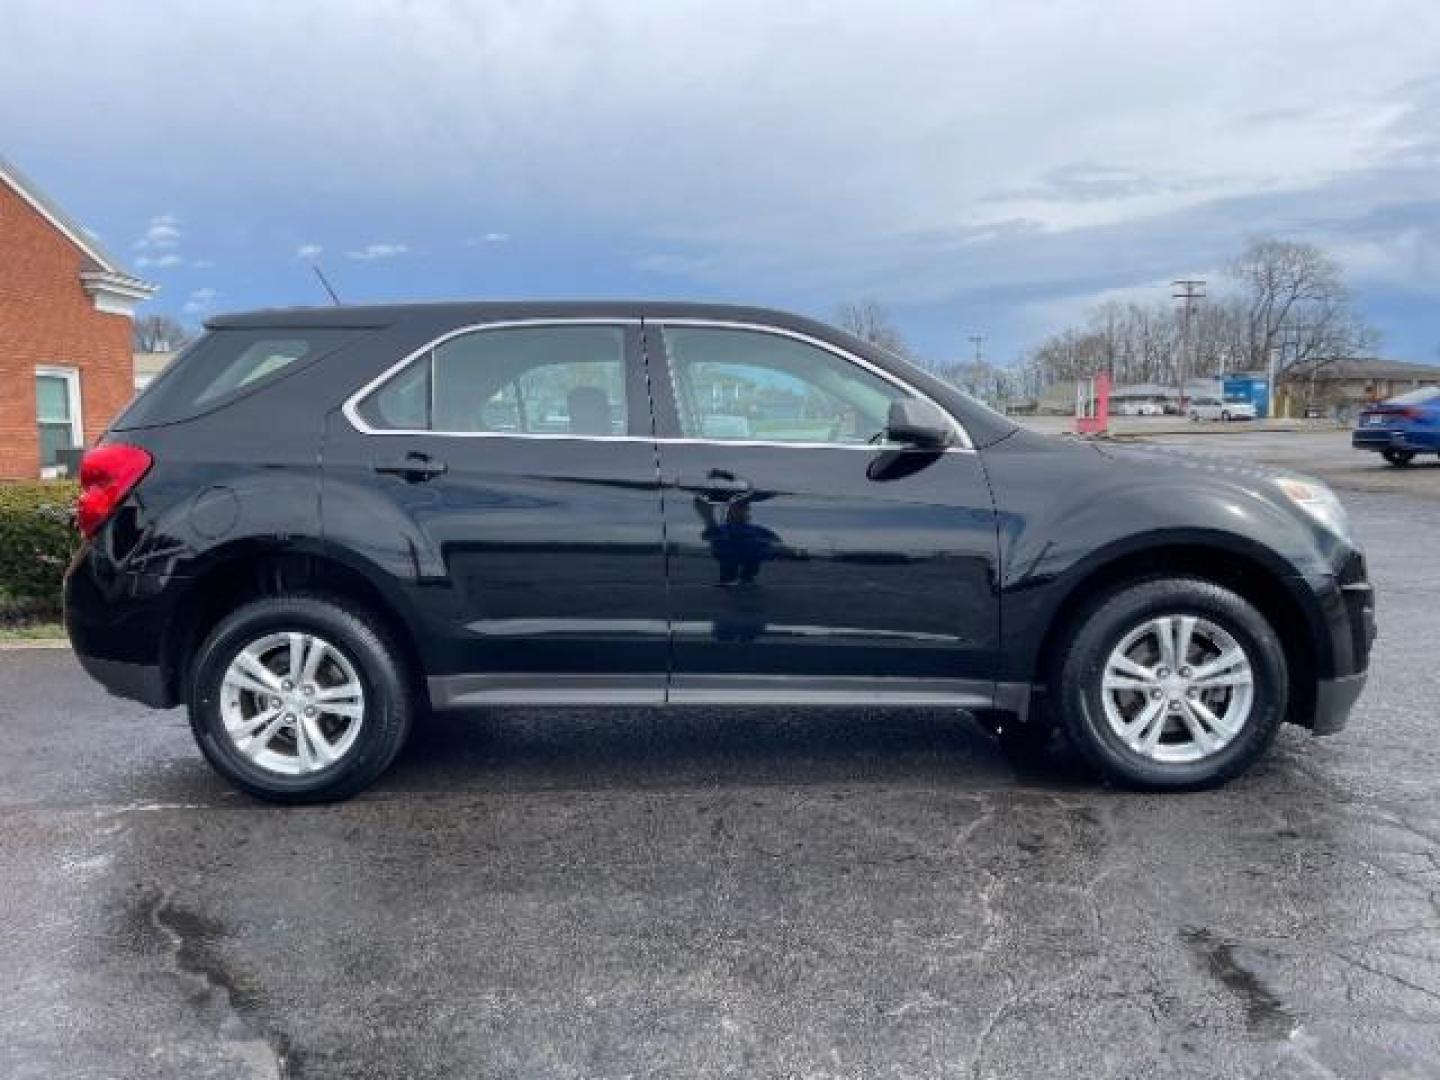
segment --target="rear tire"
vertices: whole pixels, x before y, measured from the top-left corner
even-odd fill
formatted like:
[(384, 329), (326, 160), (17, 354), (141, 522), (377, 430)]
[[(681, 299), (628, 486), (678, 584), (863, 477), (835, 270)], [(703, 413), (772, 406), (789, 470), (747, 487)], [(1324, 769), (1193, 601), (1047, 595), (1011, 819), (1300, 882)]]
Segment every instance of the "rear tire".
[(400, 651), (388, 637), (382, 621), (365, 610), (312, 594), (254, 600), (221, 619), (196, 656), (190, 702), (190, 722), (195, 739), (210, 764), (237, 787), (259, 798), (282, 803), (310, 803), (346, 799), (367, 787), (385, 771), (403, 746), (412, 722), (412, 694)]
[[(1203, 579), (1182, 577), (1140, 581), (1096, 598), (1080, 615), (1049, 673), (1062, 731), (1081, 756), (1109, 779), (1130, 787), (1155, 790), (1190, 790), (1220, 785), (1248, 769), (1271, 746), (1284, 716), (1288, 689), (1288, 673), (1283, 649), (1271, 625), (1249, 602), (1230, 590)], [(1164, 655), (1159, 625), (1171, 636), (1171, 662)], [(1174, 651), (1182, 640), (1188, 642), (1184, 654)]]
[(1409, 466), (1415, 456), (1415, 450), (1386, 449), (1381, 452), (1384, 459), (1394, 467), (1404, 467)]

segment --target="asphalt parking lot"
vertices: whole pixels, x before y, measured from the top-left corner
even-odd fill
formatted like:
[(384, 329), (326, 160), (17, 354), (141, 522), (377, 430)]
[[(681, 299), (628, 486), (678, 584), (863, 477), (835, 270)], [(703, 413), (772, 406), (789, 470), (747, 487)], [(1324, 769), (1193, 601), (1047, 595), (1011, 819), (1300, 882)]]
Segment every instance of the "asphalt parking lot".
[(237, 796), (203, 765), (181, 712), (157, 714), (107, 698), (64, 651), (0, 652), (0, 1075), (8, 1077), (1000, 1077), (1411, 1077), (1440, 1075), (1440, 746), (1437, 742), (1440, 466), (1395, 470), (1350, 453), (1342, 435), (1254, 433), (1167, 438), (1200, 450), (1288, 461), (1337, 483), (1370, 553), (1382, 625), (1370, 685), (1347, 733), (1322, 741), (1287, 730), (1269, 761), (1221, 792), (1150, 797), (1104, 789), (1062, 760), (1016, 764), (962, 718), (935, 712), (512, 712), (428, 723), (378, 788), (343, 806), (285, 810)]

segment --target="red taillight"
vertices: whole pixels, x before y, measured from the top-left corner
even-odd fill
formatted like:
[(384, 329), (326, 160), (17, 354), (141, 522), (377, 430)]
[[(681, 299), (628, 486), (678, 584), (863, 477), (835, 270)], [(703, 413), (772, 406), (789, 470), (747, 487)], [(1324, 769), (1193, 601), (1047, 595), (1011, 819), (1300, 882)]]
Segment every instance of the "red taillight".
[(80, 466), (80, 481), (82, 490), (76, 504), (76, 523), (82, 534), (89, 538), (106, 522), (124, 499), (150, 468), (153, 460), (148, 452), (138, 447), (117, 443), (101, 445), (84, 453)]

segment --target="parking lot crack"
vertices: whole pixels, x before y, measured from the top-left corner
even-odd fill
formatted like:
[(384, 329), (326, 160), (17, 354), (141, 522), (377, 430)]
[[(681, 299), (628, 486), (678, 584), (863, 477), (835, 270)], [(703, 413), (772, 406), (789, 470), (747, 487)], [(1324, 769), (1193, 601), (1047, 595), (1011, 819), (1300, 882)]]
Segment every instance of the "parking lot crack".
[(218, 1011), (217, 1033), (240, 1059), (255, 1080), (284, 1080), (293, 1075), (289, 1065), (289, 1055), (282, 1040), (259, 1031), (248, 1014), (253, 1011), (239, 983), (217, 958), (209, 943), (213, 935), (211, 927), (204, 919), (177, 906), (170, 890), (157, 893), (146, 914), (147, 921), (169, 946), (177, 975), (198, 985), (200, 992), (197, 1000), (214, 1005)]

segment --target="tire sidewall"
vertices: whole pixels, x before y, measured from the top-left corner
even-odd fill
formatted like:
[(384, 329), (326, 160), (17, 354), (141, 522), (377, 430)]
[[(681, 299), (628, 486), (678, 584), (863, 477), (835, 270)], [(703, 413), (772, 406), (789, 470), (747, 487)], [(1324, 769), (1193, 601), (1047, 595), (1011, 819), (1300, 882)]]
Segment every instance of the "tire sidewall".
[[(202, 647), (194, 665), (190, 710), (192, 733), (208, 761), (227, 778), (251, 794), (278, 801), (301, 802), (343, 798), (367, 785), (390, 764), (408, 728), (408, 711), (404, 681), (397, 666), (394, 652), (360, 615), (325, 600), (303, 597), (260, 600), (242, 607), (221, 621)], [(365, 694), (366, 711), (357, 741), (339, 762), (316, 772), (299, 776), (279, 774), (260, 767), (239, 750), (226, 732), (220, 708), (222, 680), (230, 663), (243, 647), (267, 634), (289, 631), (316, 634), (343, 652), (354, 668)]]
[[(1200, 788), (1222, 783), (1243, 771), (1269, 748), (1284, 717), (1288, 692), (1288, 675), (1283, 647), (1265, 618), (1242, 597), (1216, 584), (1198, 579), (1159, 579), (1126, 587), (1093, 607), (1072, 638), (1058, 676), (1066, 728), (1085, 757), (1111, 777), (1143, 787), (1174, 789)], [(1148, 618), (1163, 615), (1195, 615), (1213, 622), (1231, 635), (1247, 654), (1253, 671), (1253, 697), (1250, 713), (1241, 732), (1219, 752), (1193, 763), (1156, 762), (1130, 749), (1111, 728), (1105, 714), (1102, 681), (1106, 660), (1123, 637)]]

